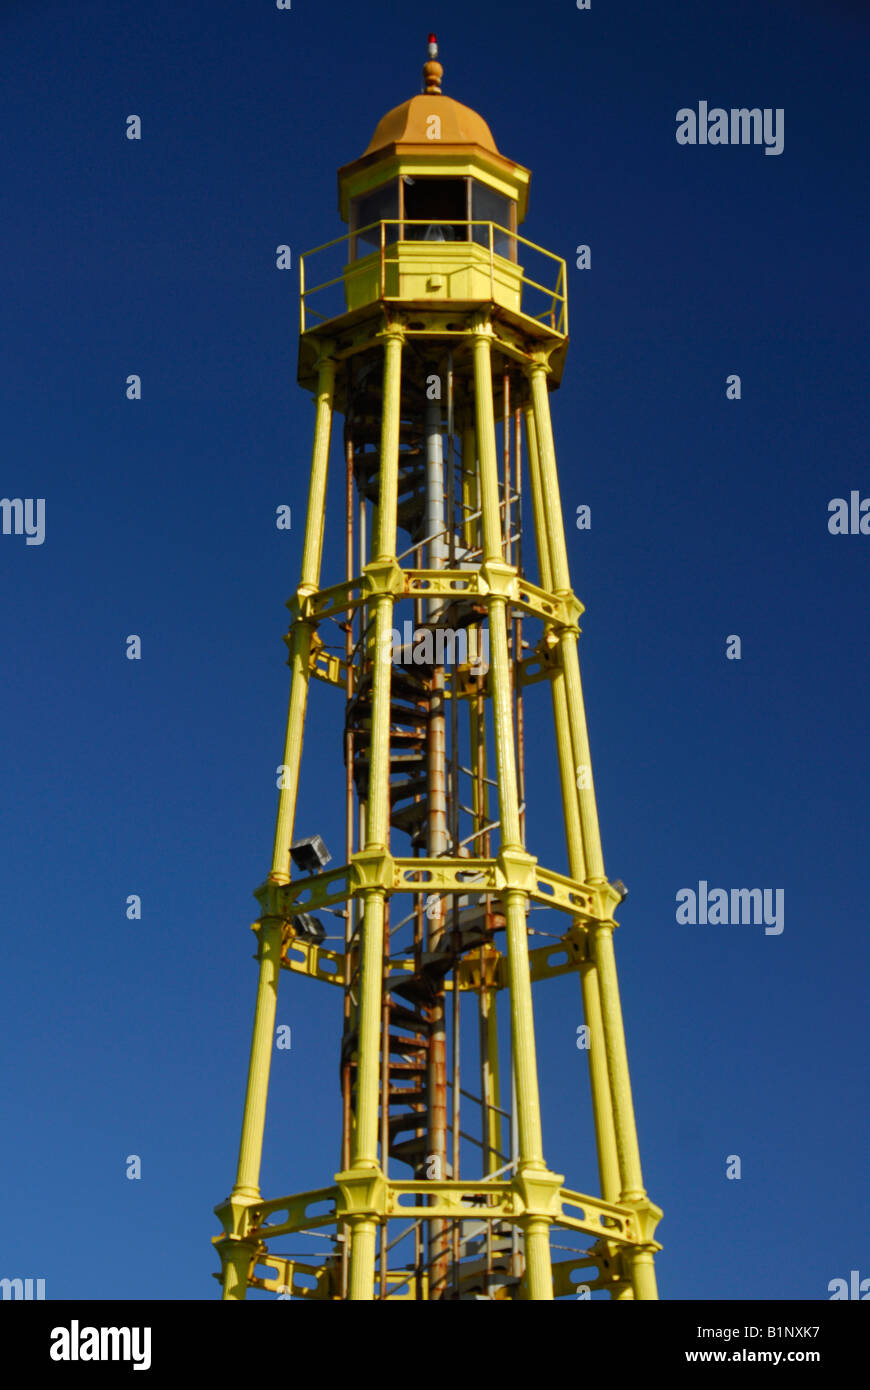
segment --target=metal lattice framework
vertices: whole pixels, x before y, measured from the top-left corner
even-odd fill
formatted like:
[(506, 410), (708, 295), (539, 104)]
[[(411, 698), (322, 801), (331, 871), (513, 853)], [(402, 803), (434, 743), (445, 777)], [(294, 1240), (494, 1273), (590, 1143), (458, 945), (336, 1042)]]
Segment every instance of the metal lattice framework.
[[(576, 1297), (578, 1284), (620, 1298), (655, 1299), (654, 1230), (661, 1213), (643, 1187), (613, 949), (614, 911), (623, 894), (605, 875), (578, 658), (580, 604), (571, 589), (549, 405), (564, 360), (564, 263), (559, 262), (560, 315), (527, 314), (510, 255), (496, 266), (494, 232), (474, 243), (470, 223), (466, 248), (426, 246), (427, 294), (420, 295), (420, 241), (408, 242), (415, 260), (404, 280), (405, 241), (380, 233), (380, 262), (366, 282), (351, 251), (344, 311), (302, 328), (299, 379), (316, 394), (316, 418), (301, 579), (289, 608), (290, 703), (271, 872), (257, 892), (259, 981), (237, 1180), (220, 1214), (223, 1296), (238, 1300), (252, 1287), (304, 1298), (426, 1300)], [(340, 1169), (328, 1187), (264, 1201), (258, 1183), (280, 971), (331, 985), (342, 997)], [(574, 971), (580, 975), (601, 1197), (574, 1192), (545, 1164), (533, 1017), (533, 986)], [(306, 710), (313, 680), (333, 688), (344, 703), (346, 845), (342, 865), (290, 877)], [(568, 874), (537, 860), (535, 827), (526, 814), (526, 742), (532, 719), (538, 741), (551, 736), (558, 763)], [(321, 587), (327, 468), (334, 417), (344, 416), (346, 566), (343, 580)], [(344, 950), (324, 945), (315, 913), (337, 913), (344, 923)], [(331, 650), (321, 631), (336, 622), (344, 630), (343, 655)], [(272, 1244), (291, 1237), (306, 1250), (285, 1254)], [(527, 509), (533, 520), (533, 547), (522, 530)], [(535, 583), (525, 573), (530, 550), (537, 560)]]

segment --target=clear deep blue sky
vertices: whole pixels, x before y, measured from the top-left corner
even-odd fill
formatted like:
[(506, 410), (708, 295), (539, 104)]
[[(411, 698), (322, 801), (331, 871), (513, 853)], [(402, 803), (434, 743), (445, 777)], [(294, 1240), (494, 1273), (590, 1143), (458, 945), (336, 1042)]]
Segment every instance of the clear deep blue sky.
[[(867, 1184), (867, 608), (870, 537), (828, 534), (828, 500), (870, 490), (866, 440), (866, 79), (870, 26), (857, 0), (727, 4), (546, 0), (539, 5), (294, 2), (288, 13), (262, 3), (5, 3), (0, 20), (3, 495), (46, 498), (45, 544), (1, 535), (3, 1036), (0, 1276), (45, 1277), (48, 1298), (214, 1298), (213, 1209), (233, 1184), (255, 985), (252, 891), (268, 869), (286, 705), (285, 601), (298, 579), (313, 414), (296, 382), (298, 252), (340, 234), (334, 170), (363, 151), (381, 114), (417, 91), (428, 29), (438, 32), (447, 92), (482, 112), (501, 150), (533, 170), (526, 235), (568, 259), (573, 337), (553, 416), (566, 516), (590, 504), (592, 531), (568, 531), (574, 586), (586, 606), (581, 654), (608, 872), (629, 884), (616, 943), (645, 1178), (664, 1215), (658, 1271), (663, 1298), (825, 1299), (831, 1278), (870, 1273)], [(263, 1185), (269, 1196), (329, 1183), (338, 1165), (338, 992), (285, 974), (277, 1017), (293, 1027), (293, 1051), (275, 1056)], [(538, 1027), (548, 1161), (577, 1188), (595, 1190), (576, 981), (540, 986)], [(328, 690), (316, 690), (298, 822), (340, 847), (341, 751)], [(784, 149), (677, 146), (674, 114), (696, 104), (784, 108)], [(785, 889), (785, 930), (676, 923), (675, 893), (698, 885)], [(551, 759), (541, 755), (528, 790), (538, 849), (558, 833)], [(277, 244), (292, 245), (294, 271), (275, 269)], [(591, 245), (592, 269), (573, 269), (573, 247)], [(125, 400), (127, 374), (142, 375), (143, 400)], [(290, 534), (274, 528), (279, 503), (294, 509)], [(142, 635), (143, 660), (124, 659), (129, 633)], [(741, 374), (742, 400), (726, 401), (727, 374)], [(124, 138), (128, 114), (142, 116), (142, 141)], [(130, 893), (142, 895), (142, 922), (124, 917)], [(124, 1177), (129, 1153), (142, 1156), (142, 1181)], [(742, 660), (725, 660), (727, 635), (742, 637)], [(727, 1155), (741, 1155), (742, 1179), (725, 1179)], [(325, 573), (338, 575), (339, 547), (328, 541)]]

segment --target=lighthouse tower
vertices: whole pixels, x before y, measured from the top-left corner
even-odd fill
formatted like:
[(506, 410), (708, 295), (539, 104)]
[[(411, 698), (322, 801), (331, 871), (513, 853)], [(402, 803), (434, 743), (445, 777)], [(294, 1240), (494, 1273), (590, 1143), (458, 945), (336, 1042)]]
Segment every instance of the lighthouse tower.
[[(571, 588), (549, 401), (562, 376), (568, 330), (565, 263), (518, 233), (526, 215), (530, 172), (500, 152), (484, 119), (441, 91), (442, 70), (433, 34), (420, 93), (384, 115), (363, 155), (338, 171), (340, 213), (349, 231), (301, 259), (299, 382), (314, 395), (316, 410), (301, 576), (288, 606), (291, 687), (271, 869), (256, 895), (259, 976), (237, 1177), (219, 1212), (222, 1297), (241, 1300), (252, 1287), (292, 1298), (411, 1301), (578, 1298), (600, 1289), (619, 1299), (655, 1299), (656, 1208), (643, 1186), (614, 956), (614, 912), (626, 891), (605, 874), (578, 658), (580, 604)], [(263, 1197), (259, 1175), (281, 972), (292, 989), (325, 986), (335, 999), (336, 1168), (315, 1191)], [(577, 1040), (588, 1056), (600, 1195), (578, 1193), (546, 1162), (533, 1009), (551, 978), (578, 974), (584, 1021)], [(558, 767), (563, 836), (545, 835), (525, 801), (530, 730)], [(316, 826), (296, 825), (297, 789), (306, 778), (345, 809), (345, 845), (330, 852)], [(303, 756), (308, 699), (329, 701), (338, 716), (335, 746)], [(327, 470), (340, 421), (345, 516), (327, 515)], [(344, 525), (344, 573), (321, 574), (323, 539)]]

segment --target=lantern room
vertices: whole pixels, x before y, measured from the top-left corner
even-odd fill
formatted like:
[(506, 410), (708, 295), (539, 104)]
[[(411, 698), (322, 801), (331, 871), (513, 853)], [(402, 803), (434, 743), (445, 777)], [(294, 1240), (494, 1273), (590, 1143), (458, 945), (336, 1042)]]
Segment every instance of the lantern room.
[(347, 267), (344, 272), (346, 307), (349, 311), (382, 298), (410, 300), (445, 299), (468, 301), (489, 300), (519, 312), (523, 272), (518, 257), (517, 225), (526, 217), (529, 170), (500, 154), (486, 122), (477, 113), (442, 93), (436, 39), (430, 34), (429, 59), (423, 69), (425, 90), (383, 116), (363, 156), (338, 170), (340, 214), (349, 227)]

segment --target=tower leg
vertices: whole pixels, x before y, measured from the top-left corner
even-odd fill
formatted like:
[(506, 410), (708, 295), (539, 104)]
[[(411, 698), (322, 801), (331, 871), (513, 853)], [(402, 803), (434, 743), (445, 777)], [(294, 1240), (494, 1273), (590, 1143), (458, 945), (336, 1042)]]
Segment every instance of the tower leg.
[[(301, 759), (302, 739), (309, 682), (309, 659), (313, 626), (303, 621), (296, 621), (293, 629), (290, 657), (292, 675), (283, 763), (282, 785), (280, 790), (270, 879), (279, 883), (289, 882), (289, 853), (292, 840)], [(325, 502), (335, 377), (335, 361), (324, 352), (319, 363), (315, 429), (302, 566), (299, 592), (302, 597), (316, 591), (319, 583), (325, 516)]]
[[(361, 1175), (378, 1171), (378, 1104), (379, 1100), (385, 894), (382, 886), (367, 889), (361, 931), (361, 948), (356, 1121), (350, 1169)], [(393, 593), (381, 591), (374, 601), (374, 621), (369, 793), (365, 850), (373, 855), (385, 855), (389, 848), (390, 722)], [(400, 331), (388, 330), (384, 335), (383, 403), (379, 505), (373, 547), (376, 567), (395, 561), (402, 339)], [(349, 1296), (352, 1301), (371, 1301), (374, 1297), (374, 1285), (377, 1219), (369, 1214), (353, 1218)]]
[[(606, 1201), (619, 1201), (620, 1178), (606, 1057), (603, 1041), (599, 988), (594, 964), (591, 960), (581, 968), (580, 976), (584, 1018), (590, 1030), (591, 1044), (587, 1051), (601, 1193)], [(578, 799), (577, 777), (571, 734), (564, 674), (560, 663), (552, 675), (551, 687), (570, 873), (579, 882), (585, 882), (586, 872)], [(552, 565), (546, 517), (547, 506), (541, 479), (537, 435), (532, 406), (528, 403), (524, 409), (534, 521), (541, 585), (547, 589), (552, 589)]]
[[(515, 886), (504, 892), (513, 1055), (515, 1068), (519, 1138), (519, 1177), (528, 1172), (548, 1175), (543, 1155), (527, 932), (528, 894)], [(521, 875), (528, 861), (521, 842), (507, 634), (506, 599), (494, 592), (489, 598), (490, 668), (503, 862), (508, 879)], [(491, 367), (491, 336), (481, 323), (473, 338), (476, 415), (481, 488), (484, 565), (494, 579), (503, 563)], [(525, 1223), (527, 1282), (531, 1300), (553, 1300), (553, 1291), (549, 1244), (549, 1220), (537, 1214)]]
[[(652, 1207), (644, 1190), (612, 941), (613, 923), (603, 922), (591, 929), (592, 961), (597, 978), (620, 1181), (620, 1201), (636, 1206), (639, 1222)], [(563, 629), (558, 643), (564, 679), (573, 754), (577, 771), (577, 792), (587, 883), (594, 888), (607, 887), (592, 774), (587, 725), (580, 676), (575, 629)], [(545, 513), (554, 591), (567, 599), (572, 597), (546, 379), (547, 367), (539, 360), (531, 366), (529, 373), (542, 493), (551, 501)], [(632, 1250), (627, 1253), (635, 1295), (640, 1300), (657, 1298), (651, 1250)]]
[[(567, 696), (586, 869), (590, 883), (606, 883), (597, 810), (592, 779), (588, 735), (580, 679), (576, 629), (566, 629), (559, 636), (559, 649)], [(541, 486), (548, 501), (545, 514), (554, 592), (566, 598), (572, 597), (565, 536), (546, 381), (547, 367), (537, 361), (530, 368), (529, 375), (538, 448)]]
[[(603, 1027), (611, 1089), (622, 1189), (620, 1200), (637, 1208), (639, 1219), (650, 1205), (644, 1188), (629, 1074), (623, 1021), (618, 989), (613, 942), (613, 926), (609, 923), (600, 923), (593, 930), (593, 949), (600, 985)], [(626, 1253), (636, 1299), (657, 1300), (657, 1290), (651, 1250), (631, 1250)]]
[(281, 919), (267, 918), (258, 926), (260, 966), (246, 1098), (236, 1183), (233, 1190), (235, 1194), (256, 1199), (260, 1197), (259, 1174), (262, 1151), (269, 1073), (274, 1036), (282, 939)]
[[(232, 1212), (233, 1226), (244, 1225), (246, 1208), (260, 1199), (259, 1179), (264, 1133), (269, 1076), (273, 1044), (282, 940), (282, 923), (280, 918), (264, 918), (257, 928), (259, 943), (259, 975), (246, 1094), (236, 1180), (227, 1204)], [(248, 1269), (254, 1246), (227, 1236), (220, 1247), (223, 1264), (223, 1299), (245, 1299)]]
[(222, 1301), (243, 1301), (246, 1297), (249, 1271), (251, 1266), (251, 1261), (257, 1250), (257, 1245), (251, 1242), (232, 1240), (225, 1236), (217, 1245), (222, 1261)]
[(353, 1219), (349, 1286), (348, 1295), (350, 1301), (373, 1301), (374, 1294), (377, 1224), (374, 1219)]
[[(228, 1202), (233, 1214), (233, 1225), (244, 1224), (244, 1209), (260, 1198), (259, 1182), (280, 970), (283, 922), (280, 918), (265, 915), (257, 928), (259, 940), (259, 977), (236, 1181)], [(294, 626), (291, 647), (291, 685), (283, 765), (270, 879), (281, 884), (289, 881), (289, 853), (293, 832), (309, 674), (308, 660), (313, 625), (299, 620)], [(316, 589), (319, 579), (335, 368), (325, 345), (319, 368), (316, 418), (301, 585), (310, 592)], [(244, 1299), (252, 1246), (228, 1237), (222, 1246), (224, 1299)]]

